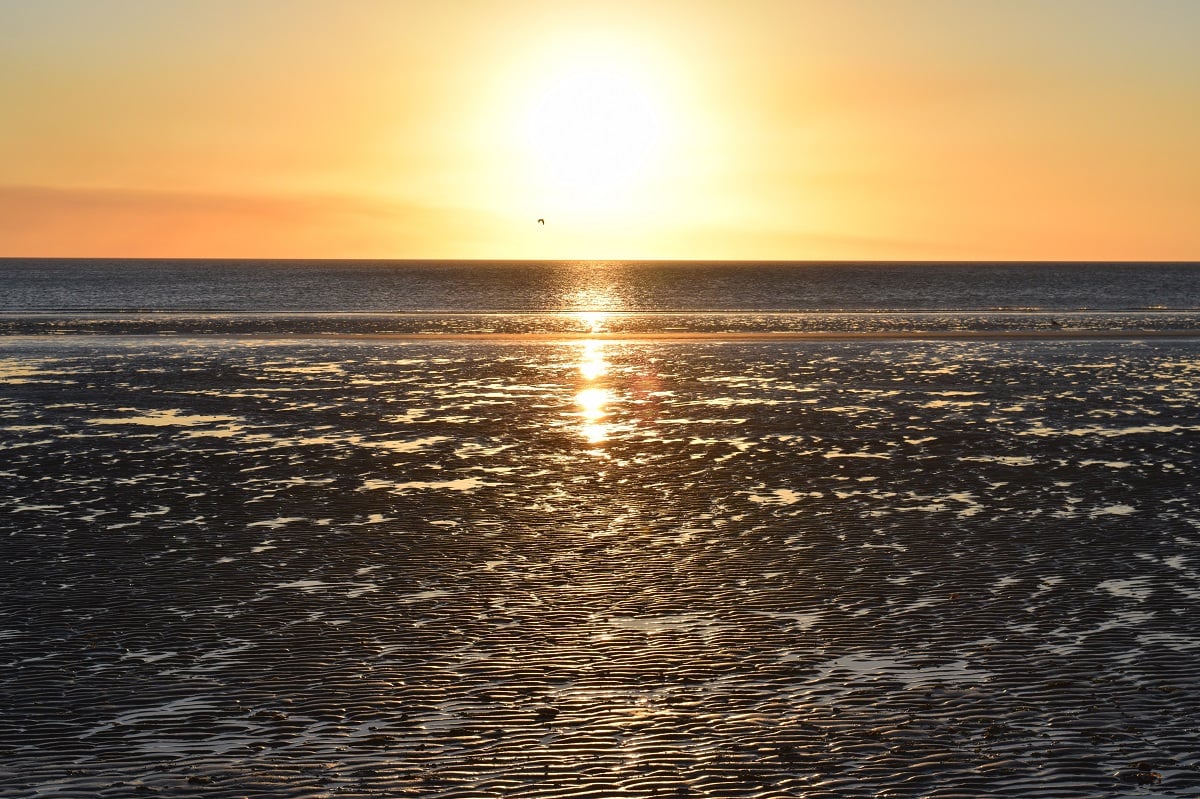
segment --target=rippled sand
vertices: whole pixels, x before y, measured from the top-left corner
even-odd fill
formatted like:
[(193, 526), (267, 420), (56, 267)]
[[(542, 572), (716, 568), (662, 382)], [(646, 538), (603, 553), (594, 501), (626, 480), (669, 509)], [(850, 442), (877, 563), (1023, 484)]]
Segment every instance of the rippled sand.
[(1184, 340), (1052, 341), (523, 342), (301, 341), (48, 337), (0, 341), (0, 796), (575, 797), (1200, 796), (1200, 496), (1194, 486), (1200, 452), (1200, 344)]

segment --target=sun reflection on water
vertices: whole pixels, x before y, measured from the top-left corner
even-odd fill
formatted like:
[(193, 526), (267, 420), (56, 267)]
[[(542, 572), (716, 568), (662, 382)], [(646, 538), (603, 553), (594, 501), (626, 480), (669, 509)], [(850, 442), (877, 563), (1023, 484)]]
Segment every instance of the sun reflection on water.
[(604, 324), (608, 315), (607, 313), (598, 311), (580, 311), (572, 314), (581, 324), (587, 333), (599, 333), (604, 332)]
[(607, 388), (592, 387), (583, 389), (576, 394), (576, 402), (580, 409), (580, 416), (584, 422), (581, 429), (582, 434), (589, 443), (600, 443), (607, 439), (608, 433), (608, 425), (602, 421), (607, 415), (606, 406), (611, 399), (611, 393)]
[[(609, 388), (596, 384), (598, 380), (607, 374), (608, 369), (604, 354), (604, 342), (588, 340), (582, 343), (579, 364), (579, 371), (584, 384), (575, 395), (575, 402), (579, 410), (578, 414), (583, 423), (580, 432), (589, 444), (600, 444), (608, 438), (608, 424), (603, 421), (608, 415), (606, 407), (612, 400), (612, 393)], [(603, 314), (589, 314), (589, 316), (603, 316)]]
[(607, 373), (607, 363), (604, 358), (603, 343), (592, 340), (583, 342), (579, 368), (582, 377), (587, 381), (593, 381)]

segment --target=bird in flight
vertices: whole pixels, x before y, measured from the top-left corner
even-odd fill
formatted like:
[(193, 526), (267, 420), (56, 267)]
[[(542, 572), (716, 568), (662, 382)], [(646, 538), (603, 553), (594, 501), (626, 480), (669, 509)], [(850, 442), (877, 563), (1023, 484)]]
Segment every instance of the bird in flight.
[(545, 222), (544, 218), (539, 218), (537, 221), (538, 223), (544, 226)]

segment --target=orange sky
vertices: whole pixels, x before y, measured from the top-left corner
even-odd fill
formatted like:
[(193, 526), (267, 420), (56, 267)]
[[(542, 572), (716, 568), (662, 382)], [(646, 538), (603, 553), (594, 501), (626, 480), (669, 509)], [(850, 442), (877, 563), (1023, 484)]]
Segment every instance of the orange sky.
[(1172, 0), (897, 0), (806, 2), (799, 0), (502, 0), (171, 0), (0, 2), (0, 256), (419, 258), (975, 259), (1200, 259), (1200, 3)]

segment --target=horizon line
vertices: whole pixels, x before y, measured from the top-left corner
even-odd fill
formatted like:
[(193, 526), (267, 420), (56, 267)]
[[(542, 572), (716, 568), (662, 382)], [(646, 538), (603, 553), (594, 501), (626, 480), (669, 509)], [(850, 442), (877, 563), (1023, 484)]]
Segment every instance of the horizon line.
[(309, 258), (287, 257), (209, 256), (16, 256), (0, 255), (0, 262), (13, 261), (197, 261), (242, 263), (253, 262), (329, 263), (441, 263), (448, 262), (470, 264), (650, 263), (671, 264), (751, 264), (772, 265), (823, 264), (929, 265), (974, 264), (1014, 265), (1042, 264), (1087, 265), (1122, 264), (1170, 264), (1185, 265), (1200, 264), (1200, 259), (1061, 258), (963, 259), (827, 259), (683, 258), (451, 258), (429, 257), (319, 257)]

